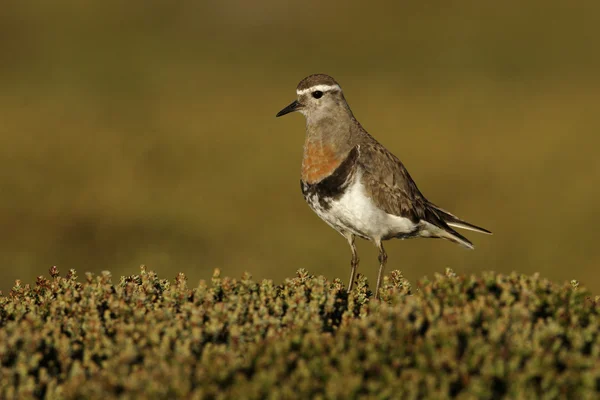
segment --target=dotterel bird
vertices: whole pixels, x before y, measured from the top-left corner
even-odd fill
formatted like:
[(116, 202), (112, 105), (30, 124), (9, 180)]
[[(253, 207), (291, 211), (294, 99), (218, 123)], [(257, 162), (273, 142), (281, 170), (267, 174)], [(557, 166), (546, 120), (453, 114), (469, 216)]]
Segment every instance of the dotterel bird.
[(421, 237), (446, 239), (470, 249), (474, 248), (471, 242), (451, 227), (491, 234), (490, 231), (467, 222), (433, 204), (424, 197), (400, 160), (369, 134), (356, 119), (346, 101), (340, 86), (332, 77), (324, 74), (314, 74), (303, 79), (297, 87), (297, 99), (278, 113), (277, 117), (297, 111), (306, 117), (306, 134), (301, 172), (301, 187), (305, 200), (317, 215), (347, 239), (352, 251), (350, 280), (347, 291), (351, 291), (359, 261), (355, 243), (355, 236), (372, 241), (378, 247), (380, 264), (375, 294), (378, 296), (387, 257), (382, 241), (395, 238), (404, 239)]

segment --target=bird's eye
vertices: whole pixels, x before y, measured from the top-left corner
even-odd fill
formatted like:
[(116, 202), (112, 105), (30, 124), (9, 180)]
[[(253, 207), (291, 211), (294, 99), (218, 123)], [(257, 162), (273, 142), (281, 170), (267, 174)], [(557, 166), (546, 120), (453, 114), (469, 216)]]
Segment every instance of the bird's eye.
[(312, 96), (316, 99), (318, 99), (322, 97), (323, 96), (323, 92), (321, 91), (314, 91), (313, 93), (312, 91)]

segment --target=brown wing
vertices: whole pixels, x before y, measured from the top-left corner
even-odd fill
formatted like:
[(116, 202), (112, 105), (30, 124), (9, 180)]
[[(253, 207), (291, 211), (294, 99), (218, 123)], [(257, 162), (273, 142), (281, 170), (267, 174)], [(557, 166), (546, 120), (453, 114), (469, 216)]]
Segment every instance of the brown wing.
[(407, 218), (414, 222), (421, 220), (426, 220), (440, 227), (447, 228), (446, 224), (428, 206), (428, 201), (421, 193), (406, 169), (399, 159), (377, 142), (360, 143), (359, 162), (363, 170), (362, 180), (376, 205), (388, 213)]
[[(405, 217), (416, 223), (422, 220), (426, 221), (440, 228), (444, 234), (439, 234), (435, 237), (442, 237), (471, 249), (473, 248), (472, 243), (465, 237), (451, 228), (444, 220), (444, 212), (436, 206), (429, 202), (421, 193), (400, 160), (381, 145), (373, 139), (360, 144), (358, 161), (363, 170), (362, 181), (377, 206), (390, 214)], [(465, 224), (472, 229), (488, 232), (481, 228)]]

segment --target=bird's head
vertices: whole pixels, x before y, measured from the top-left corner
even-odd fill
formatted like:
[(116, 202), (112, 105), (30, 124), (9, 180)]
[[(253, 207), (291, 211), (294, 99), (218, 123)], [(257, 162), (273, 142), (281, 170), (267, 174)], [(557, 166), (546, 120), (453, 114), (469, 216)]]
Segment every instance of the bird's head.
[(276, 114), (276, 118), (292, 112), (299, 111), (310, 121), (318, 121), (324, 118), (331, 118), (337, 115), (348, 115), (349, 108), (343, 95), (342, 90), (338, 83), (329, 75), (321, 74), (314, 74), (303, 79), (297, 86), (297, 99), (289, 105)]

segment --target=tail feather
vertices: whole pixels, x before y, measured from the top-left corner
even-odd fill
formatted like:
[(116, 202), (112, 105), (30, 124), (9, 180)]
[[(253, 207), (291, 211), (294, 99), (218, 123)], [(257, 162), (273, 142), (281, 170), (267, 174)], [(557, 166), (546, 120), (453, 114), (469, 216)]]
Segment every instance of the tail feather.
[(473, 250), (474, 246), (471, 241), (464, 236), (449, 227), (444, 228), (446, 229), (442, 229), (443, 232), (439, 235), (441, 238), (449, 240), (466, 248)]
[(484, 228), (475, 225), (465, 221), (433, 204), (430, 203), (429, 205), (440, 217), (447, 225), (454, 227), (468, 230), (485, 234), (492, 234), (492, 232)]
[(468, 249), (475, 249), (471, 241), (444, 223), (438, 223), (441, 221), (435, 221), (431, 222), (422, 220), (421, 223), (424, 224), (424, 229), (419, 233), (425, 237), (436, 238), (440, 238), (445, 239), (460, 245)]

